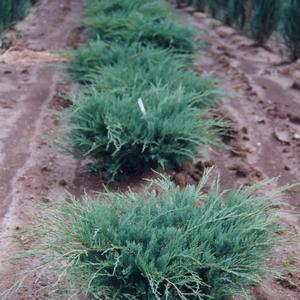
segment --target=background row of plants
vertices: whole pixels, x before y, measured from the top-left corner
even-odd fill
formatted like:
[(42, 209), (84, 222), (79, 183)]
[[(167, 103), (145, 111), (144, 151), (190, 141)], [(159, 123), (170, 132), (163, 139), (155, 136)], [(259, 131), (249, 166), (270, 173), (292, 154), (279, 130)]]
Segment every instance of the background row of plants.
[[(142, 300), (167, 300), (222, 299), (234, 295), (248, 297), (248, 287), (262, 283), (266, 275), (275, 275), (274, 269), (266, 267), (264, 261), (275, 244), (282, 242), (277, 233), (278, 229), (272, 209), (276, 205), (272, 201), (280, 196), (280, 191), (276, 190), (266, 196), (255, 196), (255, 192), (264, 184), (221, 192), (218, 179), (211, 178), (208, 169), (197, 186), (188, 186), (182, 189), (165, 177), (152, 182), (140, 193), (117, 193), (106, 190), (93, 199), (87, 196), (48, 207), (45, 215), (29, 233), (28, 240), (38, 240), (27, 253), (41, 262), (36, 270), (39, 278), (52, 272), (54, 276), (46, 277), (49, 297), (61, 299), (65, 294), (74, 298), (86, 295), (91, 299)], [(197, 49), (193, 32), (177, 22), (169, 6), (161, 0), (87, 0), (85, 24), (90, 43), (73, 52), (66, 67), (73, 79), (81, 83), (81, 88), (72, 99), (72, 106), (63, 114), (66, 118), (66, 126), (63, 137), (65, 149), (74, 154), (91, 160), (94, 169), (104, 171), (111, 177), (149, 167), (167, 167), (181, 164), (194, 158), (202, 144), (220, 144), (219, 136), (223, 123), (206, 115), (219, 94), (208, 77), (199, 76), (193, 70), (193, 55)]]
[(26, 13), (30, 7), (39, 1), (40, 0), (1, 0), (0, 3), (0, 33), (4, 30), (8, 28), (11, 24), (20, 19), (23, 18)]
[(278, 37), (278, 41), (283, 41), (289, 50), (292, 59), (294, 60), (300, 58), (300, 0), (176, 0), (178, 5), (193, 5), (198, 10), (203, 11), (205, 10), (210, 12), (212, 16), (220, 19), (227, 25), (233, 25), (251, 36), (258, 44), (263, 45), (268, 41), (271, 35), (275, 33)]

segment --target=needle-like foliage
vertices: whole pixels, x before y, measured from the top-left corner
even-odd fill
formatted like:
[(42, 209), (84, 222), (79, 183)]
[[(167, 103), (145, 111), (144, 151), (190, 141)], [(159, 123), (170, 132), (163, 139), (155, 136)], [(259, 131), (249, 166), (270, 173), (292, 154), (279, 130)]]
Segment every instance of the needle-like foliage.
[[(89, 76), (89, 81), (92, 85), (92, 89), (96, 89), (101, 92), (110, 92), (116, 94), (117, 96), (121, 96), (125, 93), (134, 97), (137, 99), (143, 96), (145, 90), (155, 87), (166, 86), (170, 91), (178, 90), (178, 87), (181, 87), (183, 91), (188, 94), (195, 94), (191, 98), (191, 104), (195, 107), (202, 108), (210, 108), (215, 102), (220, 94), (220, 93), (214, 86), (210, 77), (206, 76), (198, 76), (192, 72), (184, 71), (175, 68), (173, 64), (168, 64), (168, 60), (163, 61), (159, 64), (153, 64), (148, 66), (148, 68), (142, 68), (132, 62), (129, 63), (125, 66), (121, 64), (102, 68), (95, 73)], [(89, 93), (90, 88), (85, 89), (85, 93)]]
[(193, 32), (175, 22), (171, 17), (170, 8), (158, 1), (122, 1), (118, 0), (108, 1), (91, 1), (87, 2), (87, 13), (89, 17), (85, 20), (85, 24), (97, 39), (71, 54), (71, 60), (66, 67), (73, 79), (88, 85), (76, 98), (73, 106), (66, 115), (68, 122), (67, 136), (65, 148), (78, 157), (92, 159), (91, 164), (95, 170), (103, 170), (111, 180), (123, 173), (130, 174), (150, 168), (177, 166), (194, 158), (201, 144), (215, 145), (219, 143), (218, 134), (223, 123), (214, 119), (210, 120), (204, 117), (208, 107), (212, 106), (219, 93), (213, 87), (210, 78), (198, 76), (186, 67), (192, 67), (192, 54), (195, 43)]
[[(144, 6), (131, 10), (117, 10), (113, 13), (107, 14), (100, 12), (97, 5), (95, 9), (97, 13), (93, 12), (89, 12), (89, 16), (84, 22), (85, 26), (89, 29), (91, 39), (99, 37), (104, 41), (125, 43), (140, 42), (146, 45), (153, 45), (164, 48), (170, 48), (182, 53), (192, 53), (195, 49), (195, 38), (193, 30), (184, 26), (180, 25), (169, 17), (168, 16), (170, 13), (162, 3), (153, 6), (156, 2), (151, 1), (149, 6)], [(88, 10), (94, 10), (94, 6), (91, 4)]]
[(287, 46), (289, 48), (291, 55), (292, 60), (297, 60), (300, 56), (300, 1), (298, 0), (289, 0), (286, 5), (283, 16), (283, 36)]
[[(203, 118), (208, 113), (207, 108), (211, 107), (220, 93), (213, 87), (211, 78), (197, 75), (192, 70), (192, 54), (195, 42), (193, 32), (175, 22), (169, 8), (160, 1), (122, 1), (118, 0), (108, 1), (89, 0), (87, 4), (87, 18), (84, 23), (98, 38), (70, 54), (72, 60), (65, 66), (73, 79), (87, 85), (75, 98), (73, 107), (66, 114), (69, 125), (65, 147), (68, 151), (81, 158), (92, 158), (91, 165), (95, 170), (103, 170), (111, 180), (123, 173), (130, 174), (150, 168), (164, 167), (173, 167), (192, 160), (198, 152), (199, 145), (220, 145), (218, 135), (225, 124), (215, 119)], [(156, 28), (163, 28), (162, 32)]]
[(259, 45), (263, 45), (269, 38), (273, 32), (277, 29), (280, 19), (281, 0), (251, 0), (251, 10), (250, 31), (253, 38)]
[(64, 66), (71, 76), (72, 80), (83, 82), (88, 81), (90, 75), (96, 73), (103, 67), (119, 65), (126, 67), (126, 64), (134, 64), (142, 69), (157, 66), (162, 63), (169, 64), (175, 69), (185, 69), (188, 67), (192, 68), (192, 60), (190, 56), (176, 54), (170, 50), (164, 49), (158, 49), (150, 46), (145, 47), (139, 43), (125, 44), (120, 44), (114, 43), (110, 44), (97, 39), (96, 41), (91, 41), (89, 44), (69, 53), (70, 61)]
[(80, 93), (67, 113), (68, 127), (67, 132), (64, 132), (63, 139), (67, 141), (66, 148), (76, 156), (82, 158), (92, 158), (92, 165), (103, 171), (112, 179), (123, 173), (130, 174), (150, 168), (177, 166), (194, 158), (198, 151), (198, 147), (203, 144), (213, 145), (220, 144), (218, 136), (222, 122), (215, 120), (203, 119), (202, 117), (207, 111), (196, 108), (194, 102), (198, 101), (201, 97), (195, 93), (187, 93), (180, 87), (176, 90), (172, 90), (167, 86), (153, 87), (144, 90), (139, 103), (138, 98), (125, 92), (119, 95), (111, 92), (105, 92), (99, 93), (96, 89), (90, 88), (89, 93)]
[(126, 93), (138, 98), (141, 97), (145, 89), (149, 89), (152, 86), (163, 86), (168, 85), (171, 90), (177, 89), (179, 85), (188, 93), (196, 93), (200, 96), (199, 101), (193, 100), (196, 106), (203, 108), (212, 106), (220, 93), (215, 89), (209, 76), (200, 76), (193, 72), (187, 70), (188, 65), (192, 69), (192, 65), (188, 63), (185, 56), (176, 55), (168, 50), (159, 49), (144, 47), (139, 44), (127, 45), (109, 45), (100, 41), (96, 41), (74, 53), (70, 63), (66, 67), (73, 79), (90, 84), (99, 91), (110, 91), (119, 95)]
[(34, 1), (26, 0), (1, 0), (0, 3), (0, 32), (5, 29), (14, 22), (19, 19), (23, 17), (28, 9), (29, 9), (30, 5), (34, 3)]
[(48, 285), (50, 290), (57, 290), (59, 282), (68, 295), (87, 294), (91, 299), (146, 300), (162, 300), (225, 299), (231, 295), (246, 296), (248, 287), (261, 283), (265, 276), (272, 277), (276, 272), (265, 265), (265, 260), (270, 254), (273, 246), (281, 241), (276, 233), (279, 228), (275, 221), (270, 203), (280, 196), (280, 191), (274, 190), (265, 196), (256, 196), (256, 190), (265, 184), (231, 190), (224, 193), (220, 191), (218, 181), (210, 182), (210, 189), (207, 194), (202, 191), (207, 184), (208, 172), (197, 187), (187, 186), (182, 190), (165, 178), (155, 181), (150, 188), (139, 194), (129, 192), (124, 194), (108, 192), (100, 193), (98, 199), (92, 199), (86, 196), (79, 200), (72, 197), (70, 201), (52, 207), (34, 232), (39, 232), (43, 242), (29, 253), (34, 257), (42, 260), (39, 272), (52, 272), (59, 279), (54, 286)]
[(159, 0), (133, 0), (135, 1), (129, 0), (101, 0), (97, 1), (93, 0), (87, 0), (86, 3), (86, 11), (87, 15), (92, 16), (113, 15), (113, 14), (122, 12), (129, 13), (135, 11), (147, 17), (158, 19), (169, 17), (173, 16), (172, 12), (166, 2)]
[(239, 29), (243, 29), (245, 25), (246, 19), (245, 11), (245, 7), (247, 0), (229, 0), (228, 3), (228, 13), (230, 20), (231, 18), (231, 23), (236, 25)]

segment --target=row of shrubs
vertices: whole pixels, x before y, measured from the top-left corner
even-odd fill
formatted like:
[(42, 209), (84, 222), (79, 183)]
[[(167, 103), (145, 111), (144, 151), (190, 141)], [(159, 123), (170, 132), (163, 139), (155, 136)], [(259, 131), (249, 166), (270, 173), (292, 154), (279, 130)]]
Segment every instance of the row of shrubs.
[(38, 2), (40, 0), (1, 0), (0, 3), (0, 32), (1, 32), (6, 29), (14, 22), (24, 17), (24, 16), (26, 12), (30, 7), (32, 5)]
[(88, 1), (86, 7), (87, 17), (84, 21), (90, 41), (88, 45), (72, 53), (71, 60), (67, 67), (72, 79), (84, 84), (84, 88), (72, 99), (73, 105), (65, 114), (68, 121), (64, 148), (81, 159), (89, 159), (91, 169), (103, 172), (110, 179), (115, 179), (124, 174), (138, 174), (149, 168), (175, 168), (184, 163), (192, 161), (197, 154), (201, 145), (216, 145), (221, 144), (219, 134), (222, 129), (223, 122), (215, 118), (203, 118), (217, 98), (218, 92), (214, 87), (209, 77), (200, 76), (192, 70), (193, 54), (197, 49), (194, 32), (176, 22), (172, 12), (166, 3), (156, 0), (149, 1), (137, 0), (103, 0), (99, 1)]
[(273, 33), (275, 32), (279, 34), (280, 39), (284, 41), (289, 50), (293, 60), (300, 58), (300, 0), (176, 0), (178, 5), (193, 5), (198, 10), (202, 11), (206, 10), (210, 12), (212, 16), (221, 19), (227, 25), (234, 25), (239, 29), (244, 31), (254, 39), (257, 43), (261, 45), (265, 44)]
[[(254, 196), (260, 185), (234, 189), (225, 193), (220, 191), (219, 180), (211, 178), (211, 170), (207, 170), (197, 186), (188, 186), (181, 189), (165, 177), (151, 182), (141, 193), (117, 193), (106, 190), (93, 199), (87, 196), (79, 200), (73, 197), (67, 202), (48, 207), (45, 217), (39, 219), (39, 226), (30, 231), (30, 237), (41, 241), (28, 252), (33, 258), (39, 258), (41, 263), (37, 269), (39, 279), (46, 272), (51, 296), (59, 291), (59, 300), (65, 295), (81, 298), (85, 293), (90, 299), (151, 300), (224, 299), (231, 295), (248, 296), (248, 287), (261, 283), (266, 275), (274, 274), (274, 269), (267, 268), (264, 261), (274, 245), (282, 241), (276, 233), (279, 229), (274, 220), (271, 201), (280, 196), (280, 191), (274, 191), (266, 196)], [(222, 122), (207, 117), (208, 110), (216, 100), (218, 93), (209, 79), (193, 72), (193, 54), (196, 50), (193, 32), (177, 22), (169, 6), (160, 0), (87, 0), (85, 25), (91, 42), (71, 54), (71, 61), (66, 67), (72, 79), (82, 84), (81, 89), (73, 99), (72, 107), (66, 111), (67, 122), (65, 147), (75, 154), (92, 160), (94, 168), (102, 169), (111, 176), (151, 166), (165, 167), (179, 164), (193, 159), (197, 153), (201, 144), (218, 144)]]

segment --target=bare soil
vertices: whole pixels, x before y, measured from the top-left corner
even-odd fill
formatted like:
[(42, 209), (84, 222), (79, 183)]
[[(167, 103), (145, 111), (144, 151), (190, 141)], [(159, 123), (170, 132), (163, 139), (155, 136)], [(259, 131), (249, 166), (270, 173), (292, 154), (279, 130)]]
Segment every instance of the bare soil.
[[(21, 238), (19, 244), (12, 244), (9, 236), (19, 231), (44, 212), (35, 207), (40, 203), (64, 201), (68, 191), (80, 195), (85, 191), (92, 193), (100, 190), (103, 184), (103, 177), (85, 173), (80, 162), (60, 153), (55, 145), (56, 135), (61, 122), (52, 110), (59, 110), (69, 104), (62, 95), (77, 87), (68, 82), (64, 74), (57, 69), (56, 64), (65, 60), (59, 51), (69, 48), (76, 48), (82, 41), (80, 22), (83, 0), (45, 0), (11, 31), (7, 33), (10, 42), (7, 49), (0, 50), (0, 218), (1, 225), (0, 254), (0, 293), (16, 280), (16, 272), (35, 264), (31, 261), (9, 263), (1, 262), (6, 256), (26, 247), (26, 243)], [(198, 182), (205, 167), (215, 165), (217, 172), (221, 173), (222, 187), (228, 188), (241, 184), (251, 184), (265, 178), (281, 177), (273, 184), (274, 188), (284, 184), (298, 182), (300, 178), (300, 64), (282, 64), (279, 55), (254, 46), (253, 42), (237, 32), (204, 14), (198, 13), (191, 14), (182, 9), (180, 12), (185, 22), (199, 30), (199, 41), (204, 42), (206, 47), (200, 51), (196, 66), (201, 74), (212, 73), (218, 86), (227, 93), (216, 107), (216, 112), (234, 124), (233, 136), (224, 140), (232, 147), (224, 150), (205, 149), (194, 164), (188, 164), (171, 174), (175, 182), (182, 186), (188, 183), (194, 184)], [(288, 272), (286, 280), (266, 282), (265, 287), (253, 288), (252, 292), (255, 299), (266, 300), (300, 299), (300, 272)], [(278, 216), (280, 221), (296, 233), (300, 233), (300, 191), (295, 191), (286, 200), (291, 207), (288, 211), (278, 205)], [(286, 247), (275, 249), (272, 257), (267, 261), (271, 264), (288, 263), (299, 269), (300, 265), (300, 245), (287, 245)], [(42, 288), (44, 283), (29, 277), (22, 289), (9, 300), (31, 299), (46, 299), (48, 296)], [(126, 189), (129, 185), (137, 192), (145, 183), (139, 178), (127, 178), (120, 183), (112, 185), (113, 189)], [(153, 177), (150, 171), (142, 177)]]
[[(64, 60), (58, 53), (68, 48), (75, 48), (81, 42), (79, 32), (83, 0), (46, 0), (34, 8), (25, 20), (17, 24), (6, 36), (9, 41), (8, 49), (1, 49), (0, 54), (0, 196), (0, 220), (1, 224), (0, 253), (0, 260), (17, 250), (24, 247), (21, 240), (19, 245), (11, 245), (9, 236), (21, 230), (25, 224), (31, 222), (33, 214), (36, 218), (41, 212), (35, 208), (39, 203), (63, 200), (68, 189), (72, 184), (78, 164), (76, 161), (59, 153), (52, 142), (55, 137), (60, 121), (50, 109), (60, 104), (58, 100), (62, 93), (73, 88), (70, 84), (65, 83), (66, 79), (57, 68), (57, 63)], [(18, 263), (14, 264), (0, 263), (0, 293), (16, 280), (15, 273), (25, 268), (25, 264)], [(25, 287), (20, 293), (9, 298), (14, 300), (23, 299), (45, 299), (41, 295), (37, 296), (33, 287)]]

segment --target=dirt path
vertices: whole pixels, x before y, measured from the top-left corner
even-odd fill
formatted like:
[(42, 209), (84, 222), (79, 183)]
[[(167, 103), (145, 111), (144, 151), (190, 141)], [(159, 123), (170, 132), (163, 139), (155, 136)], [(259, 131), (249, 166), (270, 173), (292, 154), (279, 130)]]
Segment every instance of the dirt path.
[[(263, 178), (280, 177), (274, 187), (285, 184), (300, 182), (300, 87), (297, 82), (299, 74), (300, 66), (296, 64), (290, 65), (282, 65), (280, 57), (265, 50), (254, 46), (253, 42), (231, 28), (223, 26), (220, 22), (212, 19), (205, 14), (197, 13), (191, 14), (181, 11), (184, 21), (199, 30), (199, 40), (207, 45), (200, 53), (201, 58), (197, 65), (202, 73), (213, 73), (219, 87), (235, 97), (223, 98), (216, 110), (234, 123), (236, 132), (233, 138), (227, 142), (233, 146), (234, 151), (223, 150), (212, 153), (211, 157), (215, 162), (217, 168), (221, 173), (221, 179), (225, 187), (231, 187), (237, 184), (250, 184)], [(265, 287), (253, 289), (253, 294), (256, 299), (281, 300), (290, 299), (296, 300), (300, 299), (300, 273), (292, 272), (286, 275), (295, 283), (293, 284), (285, 280), (268, 282)], [(295, 192), (286, 200), (291, 206), (291, 211), (287, 212), (278, 206), (278, 215), (281, 221), (295, 232), (300, 234), (300, 192)], [(300, 270), (300, 245), (298, 246), (287, 246), (283, 249), (276, 249), (270, 263), (276, 263), (284, 257), (285, 262)]]
[[(69, 84), (62, 84), (66, 80), (56, 67), (57, 62), (62, 58), (56, 54), (58, 50), (75, 47), (79, 40), (79, 29), (83, 0), (46, 0), (32, 10), (31, 14), (6, 35), (11, 39), (11, 47), (0, 52), (0, 175), (0, 220), (1, 228), (0, 259), (12, 251), (8, 239), (3, 239), (21, 228), (24, 223), (34, 211), (33, 206), (41, 202), (56, 201), (63, 199), (66, 192), (66, 188), (71, 187), (77, 165), (76, 161), (57, 153), (57, 149), (53, 149), (53, 144), (51, 140), (57, 130), (59, 120), (48, 110), (58, 105), (60, 93), (71, 88)], [(0, 292), (14, 280), (13, 273), (23, 267), (19, 265), (9, 266), (3, 263), (0, 266)], [(24, 294), (20, 295), (12, 299), (27, 299)], [(28, 298), (37, 299), (32, 293)]]

